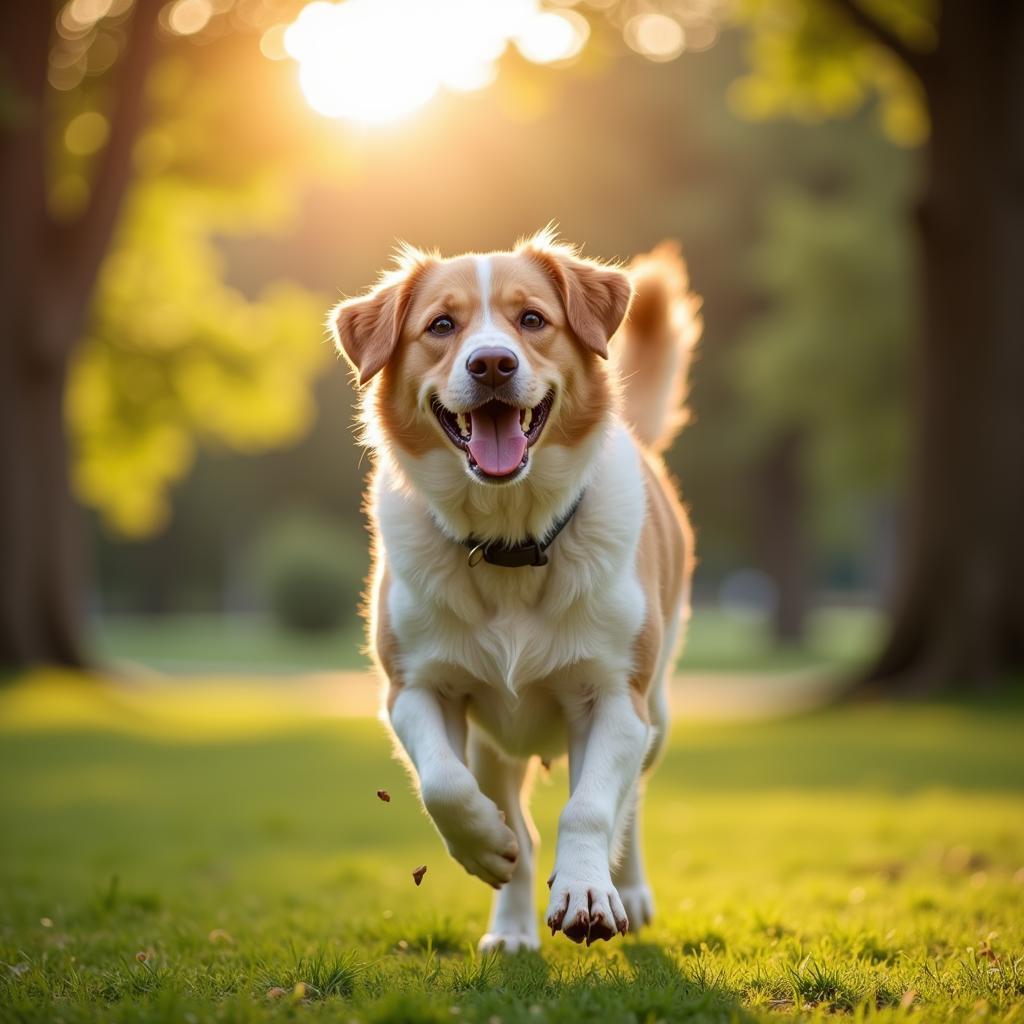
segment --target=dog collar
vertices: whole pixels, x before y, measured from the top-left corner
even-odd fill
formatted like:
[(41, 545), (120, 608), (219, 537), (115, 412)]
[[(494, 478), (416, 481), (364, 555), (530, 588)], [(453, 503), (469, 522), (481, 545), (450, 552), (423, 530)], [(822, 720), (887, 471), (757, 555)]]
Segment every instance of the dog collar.
[(474, 567), (481, 561), (501, 567), (514, 568), (530, 566), (542, 566), (548, 563), (546, 551), (572, 518), (582, 501), (585, 492), (581, 492), (575, 501), (565, 514), (559, 518), (544, 539), (529, 538), (517, 544), (510, 545), (504, 542), (494, 541), (483, 541), (471, 536), (460, 543), (470, 550), (468, 561), (469, 567)]

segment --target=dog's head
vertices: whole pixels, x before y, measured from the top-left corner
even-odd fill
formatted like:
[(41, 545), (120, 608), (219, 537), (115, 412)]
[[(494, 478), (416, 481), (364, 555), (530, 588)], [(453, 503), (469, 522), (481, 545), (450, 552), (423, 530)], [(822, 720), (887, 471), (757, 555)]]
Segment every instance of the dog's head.
[(545, 446), (578, 447), (607, 416), (612, 401), (606, 365), (609, 341), (624, 317), (632, 294), (629, 279), (621, 270), (579, 257), (575, 251), (542, 233), (512, 251), (445, 259), (405, 249), (396, 268), (368, 295), (343, 302), (332, 311), (331, 322), (338, 345), (352, 364), (361, 386), (373, 381), (369, 407), (384, 440), (414, 458), (445, 450), (475, 482), (490, 486), (523, 479)]

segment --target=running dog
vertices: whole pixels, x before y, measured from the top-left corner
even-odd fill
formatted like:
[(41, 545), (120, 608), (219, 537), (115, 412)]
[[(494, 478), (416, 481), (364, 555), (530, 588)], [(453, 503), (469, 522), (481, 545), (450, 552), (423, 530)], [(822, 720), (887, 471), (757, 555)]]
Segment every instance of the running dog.
[(688, 613), (693, 544), (687, 517), (659, 456), (683, 423), (686, 370), (701, 327), (677, 247), (667, 242), (623, 269), (586, 258), (545, 230), (509, 251), (446, 258), (405, 247), (391, 270), (365, 295), (342, 302), (330, 313), (330, 328), (359, 381), (365, 442), (376, 456), (368, 506), (376, 541), (368, 620), (371, 651), (389, 683), (385, 714), (419, 781), (422, 802), (455, 860), (498, 891), (481, 949), (539, 947), (533, 887), (537, 835), (524, 802), (532, 764), (568, 753), (570, 797), (561, 812), (546, 921), (575, 942), (605, 940), (650, 922), (654, 907), (643, 864), (639, 802), (643, 779), (658, 757), (668, 731), (667, 682)]

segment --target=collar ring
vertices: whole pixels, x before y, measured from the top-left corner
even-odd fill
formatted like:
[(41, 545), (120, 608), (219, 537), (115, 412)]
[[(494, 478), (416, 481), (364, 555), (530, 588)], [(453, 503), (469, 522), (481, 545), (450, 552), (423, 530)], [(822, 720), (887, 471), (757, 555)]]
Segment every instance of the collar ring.
[(470, 551), (467, 560), (469, 567), (474, 567), (484, 559), (487, 542), (482, 540), (474, 546)]

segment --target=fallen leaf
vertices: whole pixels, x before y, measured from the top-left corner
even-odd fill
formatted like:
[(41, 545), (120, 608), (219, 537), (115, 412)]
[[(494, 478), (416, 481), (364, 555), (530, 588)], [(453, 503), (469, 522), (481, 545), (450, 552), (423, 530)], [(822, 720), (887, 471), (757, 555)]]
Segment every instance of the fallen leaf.
[(426, 865), (422, 865), (412, 872), (412, 876), (417, 886), (421, 884), (423, 878), (427, 870)]
[(391, 797), (388, 791), (383, 789), (378, 789), (376, 792), (378, 799), (386, 803), (391, 801)]
[(267, 998), (273, 1000), (279, 999), (286, 994), (286, 989), (276, 986), (269, 989), (266, 994)]

